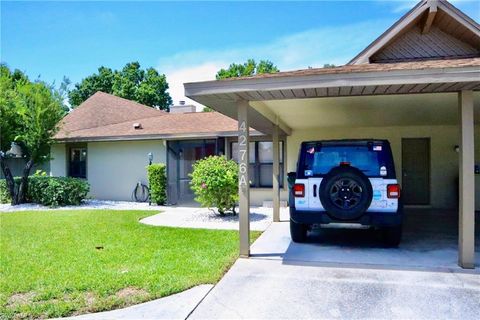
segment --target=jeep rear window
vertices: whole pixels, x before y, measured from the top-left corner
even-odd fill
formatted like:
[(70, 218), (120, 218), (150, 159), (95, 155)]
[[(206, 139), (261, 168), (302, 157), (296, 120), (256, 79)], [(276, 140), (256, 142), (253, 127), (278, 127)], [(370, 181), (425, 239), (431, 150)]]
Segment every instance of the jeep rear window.
[(301, 176), (307, 177), (312, 176), (320, 177), (325, 175), (333, 168), (342, 165), (349, 165), (360, 170), (368, 177), (390, 177), (394, 174), (392, 166), (387, 155), (390, 154), (390, 149), (386, 150), (383, 145), (339, 145), (322, 145), (306, 145), (302, 151), (303, 153), (301, 159), (303, 165), (299, 167)]

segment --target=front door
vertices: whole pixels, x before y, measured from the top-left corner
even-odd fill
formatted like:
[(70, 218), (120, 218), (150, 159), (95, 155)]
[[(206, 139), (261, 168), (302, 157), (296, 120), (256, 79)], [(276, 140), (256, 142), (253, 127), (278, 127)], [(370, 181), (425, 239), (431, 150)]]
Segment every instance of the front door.
[(404, 138), (402, 141), (402, 196), (404, 204), (409, 205), (426, 205), (430, 204), (430, 138)]

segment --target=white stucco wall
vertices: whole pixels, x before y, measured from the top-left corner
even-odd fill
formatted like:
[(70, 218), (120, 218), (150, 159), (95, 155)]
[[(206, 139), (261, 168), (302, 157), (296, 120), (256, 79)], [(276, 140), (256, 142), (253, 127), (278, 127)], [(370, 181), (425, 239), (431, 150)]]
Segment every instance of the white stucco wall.
[(67, 174), (66, 170), (67, 168), (66, 152), (66, 148), (65, 144), (61, 143), (60, 144), (56, 144), (52, 145), (51, 150), (51, 155), (52, 159), (50, 161), (50, 175), (53, 176), (66, 176)]
[[(292, 171), (296, 171), (296, 166), (299, 148), (302, 141), (314, 140), (337, 139), (369, 138), (382, 139), (388, 139), (391, 145), (395, 163), (397, 177), (401, 184), (401, 170), (402, 166), (401, 147), (401, 138), (424, 138), (429, 137), (431, 145), (431, 206), (435, 208), (453, 208), (457, 205), (456, 186), (456, 179), (458, 176), (458, 154), (454, 150), (454, 146), (459, 144), (459, 128), (456, 126), (404, 126), (402, 127), (374, 127), (352, 128), (331, 128), (300, 130), (294, 130), (291, 136), (287, 137), (288, 150), (287, 159), (287, 164), (288, 172)], [(476, 148), (475, 152), (476, 158), (476, 162), (480, 162), (480, 139), (478, 127), (477, 126), (475, 132)], [(480, 209), (480, 201), (477, 201), (477, 210)], [(480, 200), (479, 192), (476, 192), (476, 198)], [(480, 184), (480, 177), (476, 179)], [(472, 167), (472, 175), (475, 171)]]
[[(127, 141), (105, 142), (91, 142), (87, 144), (87, 178), (90, 184), (90, 196), (97, 199), (108, 200), (131, 200), (131, 194), (137, 182), (140, 181), (147, 185), (146, 167), (148, 164), (148, 153), (153, 152), (153, 162), (158, 163), (166, 163), (166, 148), (162, 140), (154, 140), (150, 141)], [(65, 144), (54, 144), (51, 149), (52, 159), (50, 163), (50, 175), (55, 176), (67, 176), (67, 156)]]
[(150, 141), (93, 142), (88, 143), (87, 168), (87, 178), (91, 187), (90, 195), (96, 199), (111, 200), (131, 200), (131, 195), (135, 186), (138, 181), (148, 185), (146, 170), (148, 163), (148, 153), (153, 152), (153, 163), (166, 163), (166, 149), (162, 140), (154, 140)]

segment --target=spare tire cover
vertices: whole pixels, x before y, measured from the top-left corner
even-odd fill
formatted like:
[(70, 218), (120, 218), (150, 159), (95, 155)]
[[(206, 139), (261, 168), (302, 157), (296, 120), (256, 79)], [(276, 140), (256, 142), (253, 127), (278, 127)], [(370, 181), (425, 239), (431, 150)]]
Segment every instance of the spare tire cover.
[(319, 192), (320, 200), (324, 208), (331, 217), (342, 220), (353, 220), (358, 218), (364, 214), (371, 204), (373, 192), (371, 183), (367, 177), (359, 169), (349, 166), (340, 166), (332, 169), (323, 179), (320, 185)]

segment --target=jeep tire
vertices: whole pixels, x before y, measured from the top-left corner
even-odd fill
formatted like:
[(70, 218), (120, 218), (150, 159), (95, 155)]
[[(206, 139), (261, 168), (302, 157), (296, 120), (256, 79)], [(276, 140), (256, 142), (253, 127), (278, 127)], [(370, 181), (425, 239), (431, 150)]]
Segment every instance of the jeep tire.
[(290, 232), (292, 241), (298, 243), (302, 243), (306, 241), (307, 233), (307, 229), (308, 229), (307, 225), (299, 223), (294, 222), (291, 218), (290, 221)]
[(382, 228), (382, 236), (385, 246), (390, 247), (398, 247), (401, 241), (402, 235), (402, 225), (396, 225), (398, 226), (394, 226), (386, 227)]
[(339, 166), (332, 169), (323, 179), (320, 185), (319, 192), (319, 197), (324, 208), (331, 217), (341, 220), (355, 220), (362, 216), (370, 206), (372, 200), (373, 192), (372, 186), (367, 176), (357, 168), (349, 166)]

